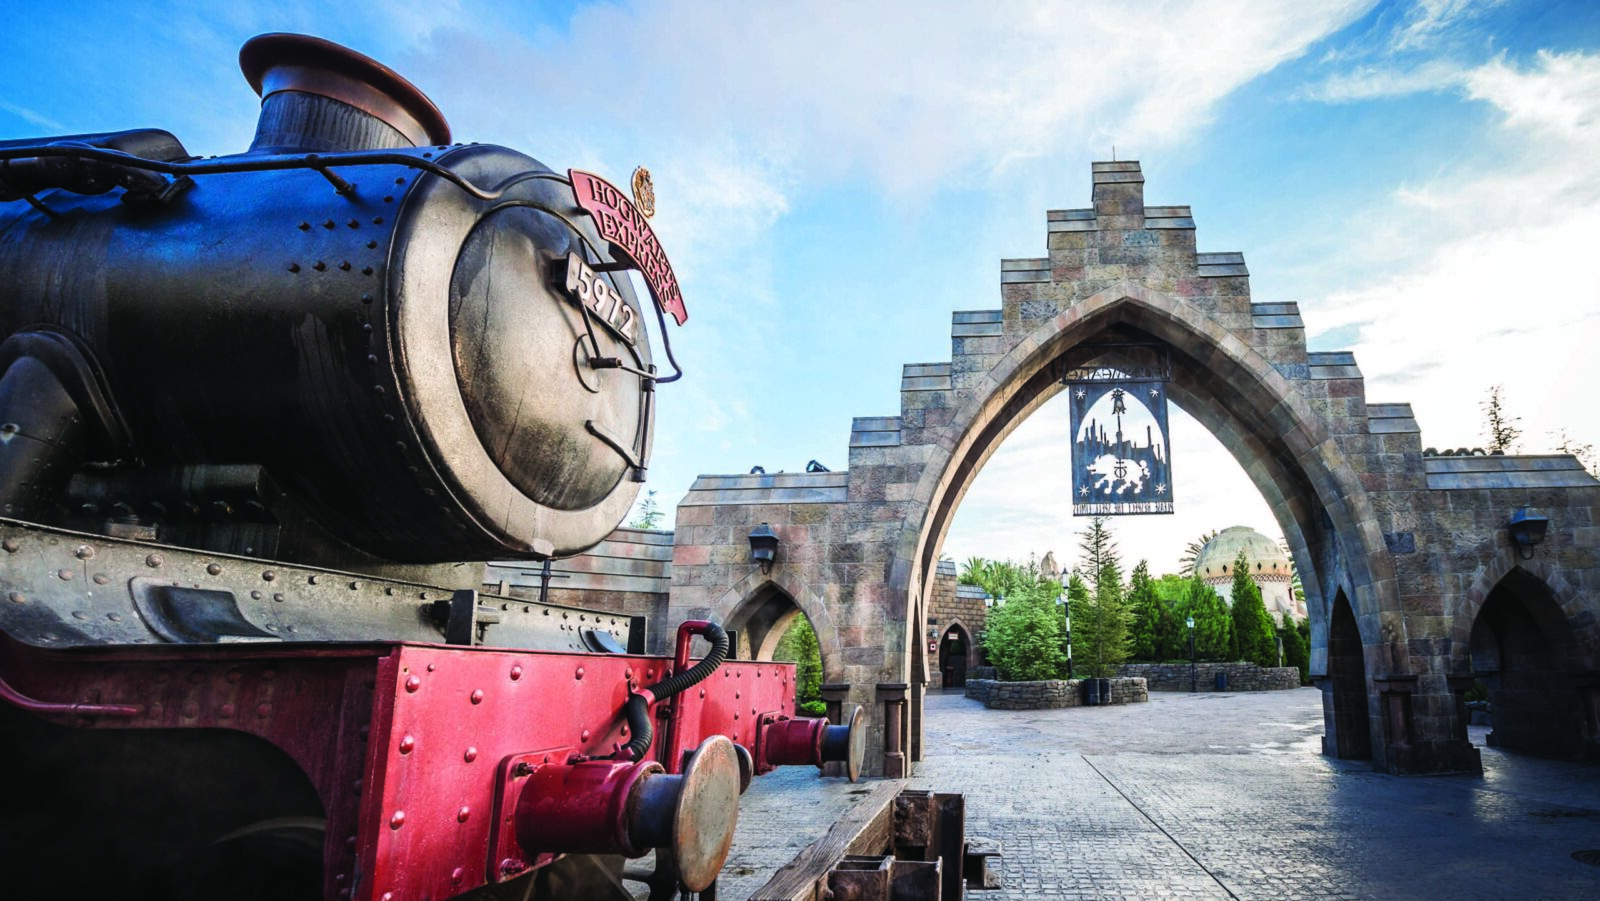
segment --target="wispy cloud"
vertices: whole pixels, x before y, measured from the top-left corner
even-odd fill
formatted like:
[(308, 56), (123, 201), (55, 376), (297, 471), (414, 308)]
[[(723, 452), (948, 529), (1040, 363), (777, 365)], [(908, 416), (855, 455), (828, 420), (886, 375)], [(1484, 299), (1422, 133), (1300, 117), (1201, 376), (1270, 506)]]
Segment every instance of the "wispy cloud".
[(1435, 43), (1449, 31), (1463, 23), (1479, 17), (1488, 11), (1503, 4), (1506, 0), (1418, 0), (1410, 10), (1402, 26), (1396, 30), (1392, 40), (1393, 49), (1401, 51), (1422, 49)]
[(0, 109), (17, 117), (30, 124), (39, 128), (54, 132), (58, 132), (66, 128), (60, 122), (26, 107), (10, 102), (4, 98), (0, 98)]
[(1467, 71), (1463, 66), (1449, 61), (1433, 60), (1408, 69), (1379, 66), (1364, 66), (1331, 76), (1320, 83), (1303, 88), (1295, 94), (1296, 99), (1333, 103), (1346, 103), (1429, 92), (1457, 89), (1464, 83)]

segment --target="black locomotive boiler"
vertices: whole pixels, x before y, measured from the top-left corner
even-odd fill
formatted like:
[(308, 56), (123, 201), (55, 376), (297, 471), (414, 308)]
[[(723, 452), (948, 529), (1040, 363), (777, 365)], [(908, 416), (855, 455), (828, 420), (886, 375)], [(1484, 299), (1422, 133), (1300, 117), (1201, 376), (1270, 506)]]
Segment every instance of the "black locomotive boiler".
[[(402, 77), (364, 56), (314, 37), (274, 34), (251, 39), (239, 55), (245, 78), (263, 99), (255, 139), (246, 153), (196, 159), (167, 131), (144, 129), (0, 142), (0, 766), (14, 786), (0, 795), (0, 882), (21, 895), (269, 898), (623, 897), (621, 859), (655, 851), (652, 898), (711, 887), (731, 841), (738, 794), (753, 775), (783, 764), (861, 759), (860, 730), (793, 717), (792, 666), (723, 660), (728, 639), (714, 623), (682, 623), (672, 657), (645, 655), (643, 618), (481, 593), (481, 560), (571, 556), (596, 544), (625, 517), (649, 466), (655, 390), (679, 375), (657, 371), (649, 321), (670, 360), (664, 313), (685, 318), (671, 270), (646, 220), (618, 190), (586, 172), (559, 173), (507, 147), (456, 143), (436, 106)], [(721, 682), (685, 691), (721, 665), (743, 672), (742, 720)], [(624, 270), (639, 269), (655, 302), (640, 303)], [(712, 647), (698, 664), (689, 653), (697, 639)]]

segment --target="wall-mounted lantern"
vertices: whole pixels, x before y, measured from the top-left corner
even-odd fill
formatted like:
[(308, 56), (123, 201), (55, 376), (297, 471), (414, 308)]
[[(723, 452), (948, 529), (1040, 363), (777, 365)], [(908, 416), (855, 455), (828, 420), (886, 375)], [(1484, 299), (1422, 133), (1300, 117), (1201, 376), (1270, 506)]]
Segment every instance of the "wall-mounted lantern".
[(1506, 525), (1513, 545), (1521, 559), (1531, 559), (1536, 546), (1544, 540), (1547, 531), (1549, 520), (1535, 508), (1524, 506), (1515, 511)]
[(780, 539), (773, 531), (768, 523), (763, 522), (749, 533), (749, 540), (751, 551), (751, 559), (760, 565), (763, 574), (769, 574), (775, 561)]

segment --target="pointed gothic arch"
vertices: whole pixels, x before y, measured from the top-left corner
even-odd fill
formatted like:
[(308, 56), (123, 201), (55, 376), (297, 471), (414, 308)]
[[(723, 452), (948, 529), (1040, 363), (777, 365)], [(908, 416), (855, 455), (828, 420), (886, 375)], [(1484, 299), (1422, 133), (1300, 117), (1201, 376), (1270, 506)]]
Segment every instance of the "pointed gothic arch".
[[(1099, 336), (1144, 337), (1165, 343), (1172, 352), (1173, 380), (1167, 388), (1172, 399), (1208, 428), (1239, 462), (1272, 508), (1301, 570), (1312, 617), (1314, 645), (1326, 643), (1326, 610), (1321, 589), (1330, 584), (1329, 562), (1337, 556), (1350, 583), (1354, 608), (1366, 642), (1388, 641), (1404, 647), (1405, 633), (1394, 588), (1394, 572), (1367, 496), (1334, 437), (1279, 371), (1260, 353), (1194, 305), (1141, 285), (1123, 282), (1094, 295), (1041, 322), (992, 367), (968, 385), (966, 401), (954, 412), (947, 433), (956, 436), (950, 447), (935, 444), (914, 493), (925, 513), (904, 529), (899, 550), (912, 552), (902, 568), (908, 599), (920, 609), (931, 589), (933, 566), (959, 504), (985, 462), (1019, 424), (1063, 389), (1061, 362), (1070, 351)], [(1391, 613), (1386, 629), (1378, 626), (1384, 613)]]
[(773, 648), (796, 615), (805, 614), (817, 637), (822, 659), (824, 681), (838, 681), (841, 675), (842, 652), (837, 628), (827, 607), (799, 574), (788, 570), (778, 570), (766, 575), (757, 570), (723, 593), (714, 604), (711, 617), (728, 628), (739, 631), (744, 648), (741, 656), (749, 659), (770, 660)]

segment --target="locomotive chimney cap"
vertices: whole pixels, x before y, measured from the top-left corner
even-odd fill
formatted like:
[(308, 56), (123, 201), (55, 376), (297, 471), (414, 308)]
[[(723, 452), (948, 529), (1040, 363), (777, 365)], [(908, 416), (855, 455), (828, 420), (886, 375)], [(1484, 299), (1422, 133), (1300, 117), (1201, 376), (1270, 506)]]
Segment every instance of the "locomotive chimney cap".
[(293, 33), (269, 33), (256, 36), (245, 43), (240, 52), (240, 67), (250, 86), (264, 99), (281, 91), (297, 91), (338, 100), (378, 118), (406, 136), (415, 146), (450, 143), (450, 127), (437, 106), (414, 85), (386, 66), (362, 54), (325, 39)]

